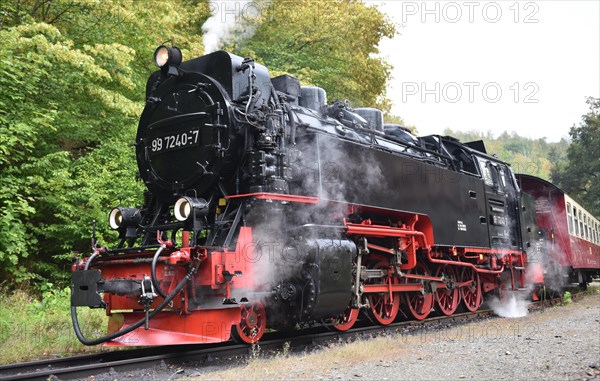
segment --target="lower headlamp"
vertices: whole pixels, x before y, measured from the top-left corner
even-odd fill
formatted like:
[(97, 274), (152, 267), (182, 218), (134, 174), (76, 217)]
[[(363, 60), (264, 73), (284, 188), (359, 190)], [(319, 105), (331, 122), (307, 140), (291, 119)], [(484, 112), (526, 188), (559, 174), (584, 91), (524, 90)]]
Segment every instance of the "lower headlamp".
[(203, 216), (207, 214), (208, 208), (208, 203), (204, 199), (185, 196), (177, 200), (174, 206), (174, 214), (176, 219), (181, 222), (186, 221), (194, 214), (197, 216)]
[(112, 209), (109, 215), (109, 223), (110, 227), (114, 230), (118, 230), (122, 228), (129, 227), (136, 227), (140, 224), (141, 220), (141, 214), (139, 209), (135, 208), (127, 208), (117, 207)]

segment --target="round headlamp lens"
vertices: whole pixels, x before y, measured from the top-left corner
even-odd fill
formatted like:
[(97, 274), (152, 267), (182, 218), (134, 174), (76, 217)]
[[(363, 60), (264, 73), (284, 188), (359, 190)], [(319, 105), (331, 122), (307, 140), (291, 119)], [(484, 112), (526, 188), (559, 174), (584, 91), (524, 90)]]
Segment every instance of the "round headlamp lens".
[(154, 59), (155, 63), (158, 67), (162, 67), (169, 61), (170, 55), (169, 49), (165, 46), (160, 46), (155, 52)]
[(110, 213), (109, 216), (109, 224), (111, 228), (115, 230), (119, 228), (123, 222), (123, 215), (120, 209), (121, 208), (113, 208)]
[(189, 200), (185, 197), (181, 197), (183, 198), (178, 199), (174, 207), (174, 212), (175, 218), (179, 221), (183, 221), (187, 220), (191, 213), (192, 207)]

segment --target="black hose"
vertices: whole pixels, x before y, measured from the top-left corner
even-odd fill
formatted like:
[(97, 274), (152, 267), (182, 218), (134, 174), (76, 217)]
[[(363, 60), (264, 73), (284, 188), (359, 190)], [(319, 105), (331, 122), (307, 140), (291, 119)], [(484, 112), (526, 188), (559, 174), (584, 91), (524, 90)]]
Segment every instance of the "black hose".
[(97, 252), (96, 250), (90, 257), (86, 263), (84, 267), (84, 270), (88, 270), (92, 262), (99, 254), (98, 250)]
[(257, 88), (255, 93), (254, 94), (253, 98), (248, 101), (249, 102), (249, 106), (247, 108), (251, 111), (252, 109), (260, 99), (260, 98), (262, 94), (261, 90)]
[(161, 297), (165, 298), (165, 300), (167, 296), (166, 294), (161, 288), (158, 281), (156, 274), (156, 267), (158, 260), (159, 257), (162, 252), (162, 251), (167, 247), (163, 244), (156, 252), (153, 258), (151, 266), (151, 279), (155, 289)]
[(271, 88), (271, 95), (273, 99), (274, 105), (277, 108), (280, 104), (279, 98), (275, 89), (272, 85)]
[(292, 146), (296, 144), (295, 139), (296, 141), (296, 125), (293, 112), (291, 108), (288, 105), (287, 110), (288, 116), (290, 123), (290, 133), (289, 142)]
[[(144, 325), (146, 318), (141, 319), (132, 325), (124, 329), (102, 337), (91, 340), (84, 337), (84, 336), (80, 329), (78, 320), (76, 306), (71, 306), (71, 314), (74, 330), (77, 337), (82, 344), (91, 346), (103, 343), (124, 335)], [(148, 315), (148, 319), (151, 319), (165, 308), (183, 288), (200, 266), (200, 261), (194, 269), (189, 271), (185, 278), (181, 280), (172, 293), (168, 295), (158, 307)]]

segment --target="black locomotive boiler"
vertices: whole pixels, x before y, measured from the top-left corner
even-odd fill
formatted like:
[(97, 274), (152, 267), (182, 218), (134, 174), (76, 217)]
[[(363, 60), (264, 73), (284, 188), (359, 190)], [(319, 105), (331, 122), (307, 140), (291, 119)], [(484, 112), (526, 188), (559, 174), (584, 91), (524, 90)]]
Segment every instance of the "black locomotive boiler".
[[(462, 143), (453, 138), (434, 135), (417, 138), (400, 126), (384, 124), (382, 112), (372, 108), (352, 108), (348, 102), (338, 101), (328, 104), (324, 89), (301, 86), (297, 79), (287, 75), (271, 78), (264, 65), (221, 51), (183, 62), (178, 48), (163, 45), (156, 50), (155, 60), (160, 69), (150, 76), (135, 143), (139, 175), (147, 188), (141, 208), (114, 208), (109, 215), (109, 225), (119, 233), (119, 243), (115, 248), (95, 247), (91, 256), (75, 263), (72, 281), (72, 315), (77, 336), (84, 344), (147, 345), (221, 342), (233, 338), (250, 344), (260, 339), (267, 327), (278, 328), (323, 324), (347, 331), (359, 319), (367, 318), (377, 324), (389, 324), (402, 315), (425, 319), (433, 310), (452, 315), (461, 304), (470, 311), (478, 310), (486, 293), (525, 287), (526, 256), (522, 246), (518, 186), (509, 165), (487, 154), (481, 142)], [(91, 339), (83, 336), (77, 318), (77, 307), (104, 308), (110, 318), (108, 335)]]

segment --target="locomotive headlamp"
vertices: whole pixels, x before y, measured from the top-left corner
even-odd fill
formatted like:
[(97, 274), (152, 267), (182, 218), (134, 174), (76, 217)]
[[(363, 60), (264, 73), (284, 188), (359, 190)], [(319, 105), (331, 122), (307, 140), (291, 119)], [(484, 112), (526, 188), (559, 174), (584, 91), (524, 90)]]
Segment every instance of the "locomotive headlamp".
[(168, 66), (176, 66), (180, 64), (182, 60), (182, 54), (180, 49), (174, 46), (161, 45), (155, 50), (154, 57), (154, 61), (157, 66), (161, 68)]
[(141, 215), (139, 209), (135, 208), (124, 208), (118, 207), (112, 209), (109, 215), (109, 224), (112, 229), (116, 230), (127, 227), (136, 227), (141, 221)]
[(194, 214), (199, 217), (200, 216), (205, 216), (208, 211), (208, 203), (204, 199), (200, 199), (192, 197), (185, 196), (178, 199), (174, 207), (174, 214), (176, 219), (183, 222), (187, 220)]

